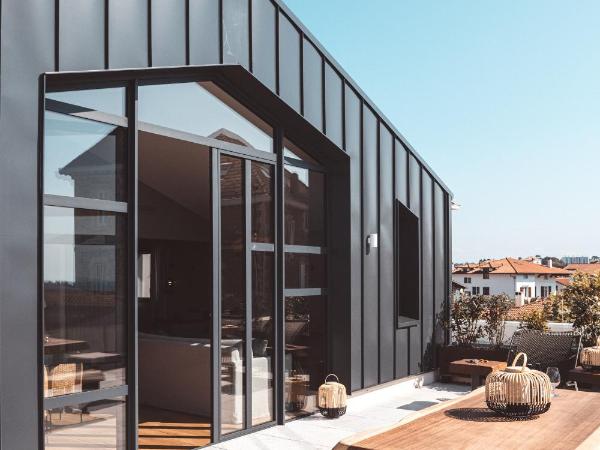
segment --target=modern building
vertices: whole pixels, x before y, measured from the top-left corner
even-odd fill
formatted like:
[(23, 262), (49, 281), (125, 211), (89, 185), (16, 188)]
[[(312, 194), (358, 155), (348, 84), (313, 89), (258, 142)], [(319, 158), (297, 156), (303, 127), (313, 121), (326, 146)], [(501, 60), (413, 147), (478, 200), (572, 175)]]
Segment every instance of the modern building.
[(475, 264), (467, 264), (455, 265), (452, 274), (452, 280), (465, 286), (465, 291), (473, 295), (492, 295), (505, 294), (515, 299), (515, 306), (522, 306), (534, 298), (545, 298), (557, 292), (557, 278), (562, 277), (568, 277), (570, 273), (566, 270), (554, 267), (551, 263), (547, 266), (524, 259), (504, 258), (495, 260), (490, 260)]
[(54, 448), (190, 448), (218, 442), (316, 411), (316, 391), (327, 373), (336, 373), (350, 393), (434, 369), (436, 347), (448, 338), (438, 321), (450, 296), (451, 192), (408, 142), (280, 0), (3, 0), (1, 9), (0, 128), (0, 444), (6, 450)]
[(586, 256), (565, 256), (561, 258), (562, 262), (567, 265), (574, 264), (589, 264), (590, 262), (590, 258)]

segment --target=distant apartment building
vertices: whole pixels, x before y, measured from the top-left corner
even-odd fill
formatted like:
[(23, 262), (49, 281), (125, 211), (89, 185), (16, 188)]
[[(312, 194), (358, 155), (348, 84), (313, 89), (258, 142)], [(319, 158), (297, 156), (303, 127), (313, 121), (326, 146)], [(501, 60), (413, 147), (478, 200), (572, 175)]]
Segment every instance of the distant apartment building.
[(565, 256), (561, 258), (562, 262), (567, 265), (574, 264), (589, 264), (590, 262), (590, 258), (586, 256)]
[(553, 267), (551, 262), (546, 266), (528, 259), (501, 258), (503, 259), (485, 261), (480, 263), (456, 265), (452, 273), (452, 281), (465, 286), (465, 292), (475, 295), (492, 295), (505, 294), (515, 299), (515, 306), (522, 306), (534, 298), (545, 298), (557, 292), (557, 278), (569, 278), (572, 273), (564, 269)]

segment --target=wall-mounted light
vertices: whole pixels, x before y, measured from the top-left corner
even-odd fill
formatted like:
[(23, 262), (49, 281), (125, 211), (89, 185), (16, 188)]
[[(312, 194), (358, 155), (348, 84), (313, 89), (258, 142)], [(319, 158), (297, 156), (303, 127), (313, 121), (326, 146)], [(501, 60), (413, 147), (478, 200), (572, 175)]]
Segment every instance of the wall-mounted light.
[(366, 242), (366, 246), (367, 246), (366, 250), (367, 254), (369, 254), (371, 249), (378, 248), (378, 233), (374, 233), (372, 234), (367, 235)]
[(454, 201), (451, 201), (451, 210), (455, 211), (458, 210), (462, 208), (462, 205), (461, 205)]

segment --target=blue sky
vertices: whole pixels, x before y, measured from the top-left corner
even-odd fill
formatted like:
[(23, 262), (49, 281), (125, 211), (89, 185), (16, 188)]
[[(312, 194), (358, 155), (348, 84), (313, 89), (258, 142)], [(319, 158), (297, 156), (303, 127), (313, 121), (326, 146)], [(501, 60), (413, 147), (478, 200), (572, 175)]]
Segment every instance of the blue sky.
[(483, 257), (543, 255), (600, 255), (600, 0), (561, 1), (533, 0), (507, 2), (452, 0), (284, 0), (293, 11), (415, 147), (452, 190), (462, 209), (453, 214), (454, 261), (476, 260)]

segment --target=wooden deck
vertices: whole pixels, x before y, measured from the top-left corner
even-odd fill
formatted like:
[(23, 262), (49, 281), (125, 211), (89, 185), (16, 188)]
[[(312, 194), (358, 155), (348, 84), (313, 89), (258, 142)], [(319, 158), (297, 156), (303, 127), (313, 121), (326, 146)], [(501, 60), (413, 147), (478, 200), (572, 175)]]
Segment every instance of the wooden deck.
[(545, 414), (533, 419), (518, 421), (510, 420), (496, 415), (486, 407), (483, 387), (462, 398), (430, 407), (391, 427), (360, 434), (341, 441), (334, 450), (409, 449), (479, 450), (489, 448), (518, 448), (524, 450), (552, 449), (557, 450), (598, 450), (600, 446), (600, 393), (560, 390), (558, 397), (554, 398), (550, 410)]
[(172, 450), (180, 450), (193, 449), (210, 444), (210, 419), (187, 414), (140, 406), (139, 416), (140, 415), (138, 430), (139, 436), (138, 448), (141, 450), (153, 450), (157, 449)]

